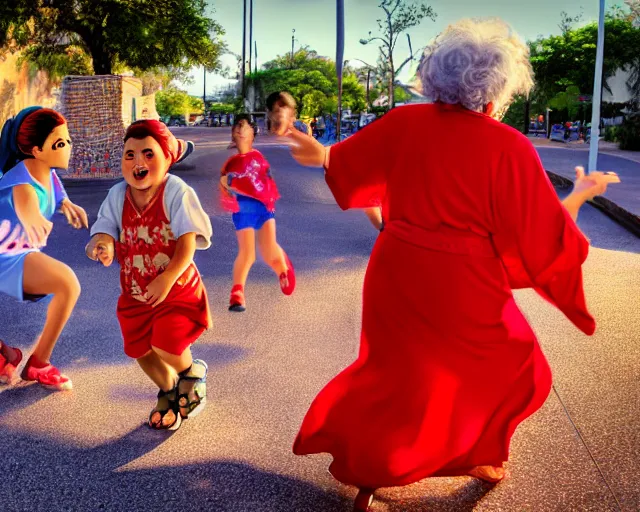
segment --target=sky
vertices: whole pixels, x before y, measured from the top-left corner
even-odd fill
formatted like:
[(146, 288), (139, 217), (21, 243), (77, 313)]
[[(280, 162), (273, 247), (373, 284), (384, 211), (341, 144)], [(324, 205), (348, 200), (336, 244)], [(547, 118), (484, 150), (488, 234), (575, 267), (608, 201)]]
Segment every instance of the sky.
[[(559, 25), (562, 10), (572, 16), (582, 13), (581, 25), (598, 19), (599, 0), (421, 0), (431, 6), (437, 14), (436, 20), (424, 19), (420, 25), (408, 31), (414, 51), (424, 46), (449, 24), (465, 17), (499, 17), (507, 21), (524, 40), (534, 39), (540, 35), (548, 36), (560, 33)], [(322, 55), (335, 59), (336, 51), (336, 0), (253, 0), (253, 36), (258, 48), (258, 66), (282, 54), (290, 53), (292, 29), (295, 29), (295, 48), (307, 45)], [(385, 14), (378, 6), (381, 0), (345, 0), (345, 59), (360, 59), (375, 66), (378, 53), (377, 44), (361, 45), (359, 40), (368, 36), (369, 31), (377, 35), (377, 19)], [(222, 26), (226, 32), (223, 38), (232, 52), (242, 54), (242, 38), (243, 0), (208, 0), (210, 16)], [(203, 68), (194, 68), (191, 74), (194, 80), (193, 85), (182, 85), (192, 95), (203, 96)], [(397, 61), (401, 62), (410, 54), (406, 36), (399, 39), (394, 56)], [(211, 94), (215, 87), (229, 82), (216, 73), (207, 73), (207, 94)], [(223, 65), (236, 67), (235, 57), (227, 55), (221, 58)], [(622, 0), (615, 2), (607, 0), (608, 7), (614, 3), (623, 4)], [(250, 10), (247, 6), (247, 21)]]

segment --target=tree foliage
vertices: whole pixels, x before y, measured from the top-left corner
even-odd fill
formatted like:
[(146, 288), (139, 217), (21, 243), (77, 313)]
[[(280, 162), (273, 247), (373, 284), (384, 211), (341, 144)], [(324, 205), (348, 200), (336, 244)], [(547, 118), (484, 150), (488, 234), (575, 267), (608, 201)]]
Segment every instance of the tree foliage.
[(56, 62), (55, 58), (64, 58), (71, 48), (82, 49), (92, 60), (92, 70), (97, 74), (111, 74), (115, 65), (121, 64), (131, 68), (146, 70), (157, 67), (179, 67), (186, 68), (196, 65), (203, 65), (214, 71), (218, 66), (218, 58), (224, 47), (219, 38), (223, 33), (221, 26), (206, 16), (206, 0), (72, 0), (4, 0), (0, 4), (0, 46), (7, 46), (11, 49), (28, 48), (28, 60), (45, 65)]
[[(325, 113), (334, 113), (337, 109), (337, 79), (335, 62), (325, 57), (321, 57), (314, 51), (306, 46), (295, 52), (292, 60), (290, 55), (284, 56), (279, 56), (263, 65), (264, 70), (247, 75), (248, 82), (256, 88), (259, 100), (257, 108), (264, 108), (264, 100), (270, 93), (278, 91), (287, 91), (294, 97), (298, 105), (299, 114), (305, 117), (313, 117)], [(366, 109), (365, 90), (352, 70), (346, 67), (343, 78), (343, 108), (350, 109), (355, 112)]]
[[(590, 23), (580, 28), (568, 30), (562, 35), (539, 39), (530, 43), (531, 61), (536, 77), (535, 94), (547, 104), (552, 98), (572, 85), (589, 94), (593, 91), (598, 23)], [(631, 22), (618, 16), (608, 15), (605, 21), (605, 33), (603, 75), (603, 84), (608, 89), (607, 81), (621, 68), (626, 69), (637, 65), (638, 53), (640, 46), (640, 30), (634, 27)]]
[(191, 113), (203, 113), (203, 99), (191, 96), (184, 91), (173, 87), (167, 87), (169, 88), (156, 92), (156, 110), (161, 117), (170, 116), (187, 116)]
[(435, 21), (436, 14), (432, 7), (421, 3), (409, 2), (405, 0), (382, 0), (379, 6), (384, 11), (384, 17), (377, 20), (379, 35), (374, 37), (370, 30), (368, 38), (361, 39), (360, 43), (365, 45), (377, 40), (380, 44), (379, 48), (381, 60), (385, 63), (379, 75), (380, 80), (385, 79), (389, 98), (389, 105), (392, 109), (394, 102), (395, 77), (402, 67), (413, 58), (413, 54), (400, 65), (396, 67), (394, 59), (394, 52), (399, 36), (408, 29), (420, 24), (425, 17)]

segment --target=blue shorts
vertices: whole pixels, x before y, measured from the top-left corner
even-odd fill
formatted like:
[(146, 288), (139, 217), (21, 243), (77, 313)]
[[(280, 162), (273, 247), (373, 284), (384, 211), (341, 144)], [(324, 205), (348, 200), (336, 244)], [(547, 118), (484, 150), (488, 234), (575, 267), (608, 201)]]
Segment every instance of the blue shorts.
[(255, 199), (246, 196), (238, 195), (237, 200), (240, 207), (240, 212), (232, 214), (233, 222), (236, 230), (240, 230), (250, 228), (257, 230), (261, 229), (268, 220), (275, 218), (275, 212), (270, 212), (263, 203)]

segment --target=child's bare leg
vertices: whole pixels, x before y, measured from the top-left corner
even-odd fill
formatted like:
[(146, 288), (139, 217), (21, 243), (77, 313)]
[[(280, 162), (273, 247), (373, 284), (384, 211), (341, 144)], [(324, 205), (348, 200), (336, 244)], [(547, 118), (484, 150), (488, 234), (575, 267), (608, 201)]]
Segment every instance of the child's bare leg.
[(63, 329), (66, 324), (79, 297), (81, 289), (77, 278), (73, 271), (67, 265), (39, 252), (32, 252), (25, 257), (23, 283), (23, 292), (32, 295), (43, 295), (54, 294), (48, 308), (45, 324), (33, 354), (39, 361), (48, 363), (53, 349)]
[(157, 347), (153, 347), (152, 349), (154, 353), (158, 355), (160, 359), (178, 373), (188, 369), (192, 364), (193, 360), (190, 348), (186, 348), (181, 355), (177, 355), (171, 354)]
[(158, 387), (164, 391), (169, 391), (174, 388), (177, 380), (177, 372), (169, 365), (155, 352), (152, 350), (140, 358), (137, 359), (137, 362), (141, 368), (145, 373)]
[(246, 283), (248, 274), (255, 260), (255, 231), (251, 228), (247, 228), (236, 231), (238, 243), (238, 253), (233, 266), (233, 285), (241, 284), (243, 288)]
[(278, 276), (287, 270), (286, 258), (283, 250), (278, 244), (276, 238), (276, 226), (275, 219), (269, 219), (258, 231), (258, 244), (260, 253), (265, 262), (271, 267)]

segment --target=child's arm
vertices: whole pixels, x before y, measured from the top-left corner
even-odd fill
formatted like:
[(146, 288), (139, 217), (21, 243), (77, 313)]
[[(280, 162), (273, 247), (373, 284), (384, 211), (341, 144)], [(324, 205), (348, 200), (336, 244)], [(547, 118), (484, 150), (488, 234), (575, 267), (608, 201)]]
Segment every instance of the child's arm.
[(177, 241), (176, 248), (173, 256), (170, 262), (162, 274), (158, 275), (147, 287), (147, 293), (146, 295), (147, 303), (153, 307), (157, 306), (165, 300), (171, 289), (178, 279), (187, 269), (193, 261), (196, 249), (196, 232), (192, 232), (182, 235)]
[(115, 240), (119, 238), (120, 224), (126, 184), (118, 184), (111, 189), (101, 206), (99, 211), (97, 220), (91, 228), (91, 233), (92, 237), (85, 250), (87, 256), (94, 261), (100, 261), (103, 265), (107, 267), (111, 265), (114, 258)]
[(17, 216), (27, 236), (30, 245), (37, 248), (42, 247), (46, 244), (47, 238), (53, 227), (53, 223), (46, 219), (41, 213), (39, 207), (39, 203), (36, 191), (32, 185), (28, 184), (19, 184), (13, 187), (12, 194), (14, 207)]
[(88, 229), (88, 218), (84, 209), (70, 201), (62, 183), (56, 172), (52, 170), (52, 176), (54, 196), (54, 200), (56, 204), (56, 208), (66, 217), (70, 225), (77, 229), (84, 227)]

